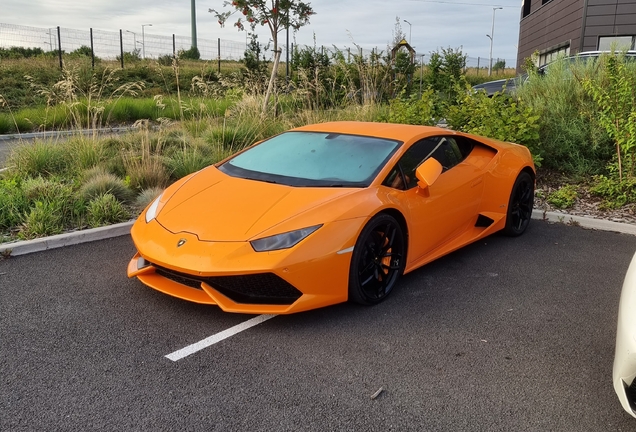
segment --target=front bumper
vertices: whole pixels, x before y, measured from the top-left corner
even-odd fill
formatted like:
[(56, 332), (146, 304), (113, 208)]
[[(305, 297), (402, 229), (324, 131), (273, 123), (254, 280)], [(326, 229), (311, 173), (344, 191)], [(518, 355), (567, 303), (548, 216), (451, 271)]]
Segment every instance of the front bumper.
[(199, 241), (195, 235), (187, 233), (172, 233), (165, 229), (155, 220), (148, 223), (140, 219), (133, 226), (131, 234), (138, 251), (128, 264), (128, 276), (137, 278), (146, 285), (164, 293), (186, 300), (204, 304), (217, 305), (226, 312), (262, 314), (285, 314), (317, 308), (346, 301), (348, 297), (348, 280), (351, 251), (341, 252), (352, 247), (364, 221), (359, 219), (328, 223), (294, 247), (286, 250), (267, 252), (255, 252), (249, 242), (211, 242)]
[(624, 409), (632, 416), (636, 417), (636, 298), (636, 254), (629, 268), (623, 285), (619, 307), (615, 355), (613, 370), (613, 382), (615, 391)]

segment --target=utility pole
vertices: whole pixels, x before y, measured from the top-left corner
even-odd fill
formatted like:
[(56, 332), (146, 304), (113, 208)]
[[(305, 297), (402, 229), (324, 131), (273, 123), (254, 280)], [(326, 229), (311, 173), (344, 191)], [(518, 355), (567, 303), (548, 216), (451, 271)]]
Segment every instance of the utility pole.
[(196, 9), (195, 0), (191, 0), (191, 33), (192, 45), (191, 43), (192, 48), (197, 48), (197, 39), (196, 18)]
[(495, 18), (495, 14), (496, 10), (500, 9), (504, 9), (501, 7), (493, 7), (493, 13), (491, 35), (486, 35), (490, 40), (490, 54), (489, 61), (488, 76), (491, 76), (492, 70), (492, 60), (493, 42), (494, 38)]

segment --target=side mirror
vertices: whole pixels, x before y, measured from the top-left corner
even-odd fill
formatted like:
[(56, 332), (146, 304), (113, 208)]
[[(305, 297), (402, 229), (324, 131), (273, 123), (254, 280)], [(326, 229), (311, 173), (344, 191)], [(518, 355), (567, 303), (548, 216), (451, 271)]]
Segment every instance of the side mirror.
[(443, 168), (441, 164), (437, 160), (432, 157), (430, 157), (425, 161), (417, 168), (415, 173), (418, 180), (418, 185), (422, 190), (426, 190), (435, 182), (442, 172)]

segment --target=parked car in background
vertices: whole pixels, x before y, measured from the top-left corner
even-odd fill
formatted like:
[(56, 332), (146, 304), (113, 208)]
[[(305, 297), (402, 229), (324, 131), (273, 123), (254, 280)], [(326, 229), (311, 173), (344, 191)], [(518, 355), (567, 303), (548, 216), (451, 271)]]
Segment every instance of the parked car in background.
[[(525, 82), (529, 79), (529, 75), (526, 73), (514, 78), (501, 79), (487, 82), (473, 86), (473, 89), (478, 91), (483, 90), (490, 96), (497, 92), (513, 93), (518, 85)], [(544, 75), (548, 73), (551, 66), (552, 65), (559, 61), (565, 61), (571, 63), (582, 61), (596, 60), (603, 54), (610, 54), (610, 51), (591, 51), (587, 52), (584, 52), (555, 61), (539, 67), (538, 71), (539, 75)], [(626, 57), (636, 60), (636, 51), (627, 51), (625, 53)]]
[(614, 364), (613, 365), (613, 382), (615, 391), (624, 409), (636, 418), (636, 255), (634, 255), (623, 284), (619, 307)]

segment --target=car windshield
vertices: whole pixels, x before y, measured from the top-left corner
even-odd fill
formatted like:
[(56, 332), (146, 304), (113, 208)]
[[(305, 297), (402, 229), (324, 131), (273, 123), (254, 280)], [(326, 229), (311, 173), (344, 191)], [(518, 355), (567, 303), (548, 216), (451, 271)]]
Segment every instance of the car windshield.
[(367, 187), (401, 144), (399, 141), (372, 137), (334, 133), (292, 131), (275, 136), (239, 154), (221, 165), (219, 169), (230, 176), (295, 186), (350, 187)]

